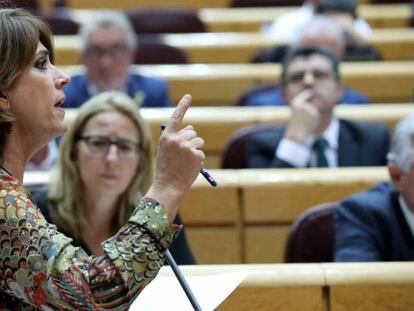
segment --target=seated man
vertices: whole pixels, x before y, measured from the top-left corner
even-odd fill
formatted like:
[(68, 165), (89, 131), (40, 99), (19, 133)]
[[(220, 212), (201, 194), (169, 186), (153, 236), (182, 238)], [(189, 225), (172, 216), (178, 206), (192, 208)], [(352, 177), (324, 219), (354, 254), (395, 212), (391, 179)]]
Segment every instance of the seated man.
[(166, 82), (158, 79), (128, 72), (128, 69), (133, 62), (137, 41), (136, 34), (127, 18), (121, 13), (113, 11), (100, 11), (92, 15), (81, 27), (79, 33), (81, 41), (81, 49), (80, 54), (86, 73), (73, 76), (70, 83), (63, 89), (66, 95), (65, 108), (77, 108), (93, 95), (108, 90), (118, 90), (126, 93), (136, 101), (141, 107), (166, 107), (171, 106)]
[(262, 31), (271, 35), (277, 38), (289, 40), (297, 36), (316, 14), (327, 14), (338, 22), (347, 34), (347, 35), (353, 42), (364, 40), (372, 35), (372, 31), (368, 23), (364, 20), (357, 16), (357, 0), (305, 0), (303, 4), (299, 9), (280, 15), (269, 25), (264, 25)]
[(414, 115), (410, 115), (399, 122), (392, 138), (390, 151), (388, 155), (388, 169), (391, 182), (381, 182), (368, 191), (351, 196), (341, 202), (335, 216), (335, 261), (414, 261), (414, 193), (413, 189), (414, 183)]
[(284, 96), (291, 109), (291, 115), (286, 128), (279, 128), (275, 131), (271, 130), (253, 135), (247, 142), (247, 160), (249, 168), (325, 167), (354, 166), (377, 166), (386, 164), (386, 155), (389, 145), (389, 134), (387, 129), (384, 125), (338, 120), (333, 115), (333, 110), (342, 93), (338, 68), (338, 63), (334, 55), (327, 50), (310, 48), (298, 48), (289, 54), (282, 65), (281, 83)]
[[(294, 49), (300, 47), (305, 47), (324, 48), (328, 49), (336, 56), (338, 60), (342, 60), (344, 56), (355, 57), (355, 55), (349, 55), (349, 49), (346, 49), (346, 42), (344, 33), (339, 25), (326, 16), (315, 16), (303, 30), (295, 40), (290, 47), (286, 46), (282, 46), (266, 51), (257, 57), (255, 62), (261, 62), (274, 61), (281, 62), (290, 49)], [(287, 104), (283, 97), (281, 88), (276, 86), (276, 88), (255, 92), (247, 96), (243, 99), (243, 105), (250, 106), (275, 106)], [(349, 88), (345, 87), (342, 94), (337, 104), (366, 104), (370, 102), (369, 98), (365, 95)]]

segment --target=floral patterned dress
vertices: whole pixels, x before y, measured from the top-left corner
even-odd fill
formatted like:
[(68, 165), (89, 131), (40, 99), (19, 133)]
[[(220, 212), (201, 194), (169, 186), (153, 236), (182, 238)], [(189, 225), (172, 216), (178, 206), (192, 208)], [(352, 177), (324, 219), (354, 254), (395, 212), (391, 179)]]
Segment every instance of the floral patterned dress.
[(179, 226), (169, 224), (165, 209), (156, 201), (149, 198), (143, 198), (125, 226), (115, 235), (102, 243), (105, 255), (98, 257), (89, 257), (81, 248), (70, 245), (72, 240), (56, 230), (54, 225), (47, 223), (40, 211), (32, 201), (31, 196), (17, 179), (0, 170), (0, 310), (126, 310), (146, 285), (154, 279), (164, 262), (164, 253), (180, 230)]

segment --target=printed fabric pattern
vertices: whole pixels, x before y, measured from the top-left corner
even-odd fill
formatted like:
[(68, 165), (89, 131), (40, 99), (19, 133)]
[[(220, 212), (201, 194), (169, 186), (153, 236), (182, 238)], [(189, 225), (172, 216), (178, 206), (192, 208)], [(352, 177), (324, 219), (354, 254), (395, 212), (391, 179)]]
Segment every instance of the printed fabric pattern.
[(164, 263), (164, 253), (181, 229), (181, 226), (169, 224), (165, 208), (153, 199), (143, 198), (125, 226), (115, 235), (102, 243), (106, 255), (98, 257), (88, 256), (81, 248), (70, 245), (72, 240), (56, 230), (56, 226), (46, 222), (40, 211), (33, 202), (30, 194), (17, 179), (0, 170), (0, 310), (126, 310), (147, 284), (153, 280)]

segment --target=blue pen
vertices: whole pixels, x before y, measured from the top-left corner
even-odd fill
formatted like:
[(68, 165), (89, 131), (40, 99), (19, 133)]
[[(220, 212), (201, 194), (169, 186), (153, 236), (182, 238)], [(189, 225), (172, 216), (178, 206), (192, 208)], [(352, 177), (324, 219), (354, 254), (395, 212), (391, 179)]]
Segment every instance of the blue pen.
[[(217, 185), (217, 183), (207, 170), (205, 168), (201, 168), (200, 173), (209, 183), (211, 186), (216, 187)], [(161, 127), (161, 131), (163, 131), (165, 129), (166, 125), (163, 124), (159, 127)]]

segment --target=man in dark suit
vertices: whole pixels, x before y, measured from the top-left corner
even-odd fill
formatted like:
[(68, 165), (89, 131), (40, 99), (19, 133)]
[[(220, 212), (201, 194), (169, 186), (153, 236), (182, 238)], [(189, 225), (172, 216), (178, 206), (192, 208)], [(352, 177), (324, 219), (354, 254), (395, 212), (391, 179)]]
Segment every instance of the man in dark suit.
[(64, 89), (66, 100), (63, 107), (70, 108), (76, 108), (80, 106), (87, 100), (98, 93), (109, 90), (117, 90), (125, 93), (134, 98), (138, 105), (145, 107), (171, 107), (166, 81), (129, 72), (128, 70), (133, 61), (137, 44), (136, 34), (126, 16), (119, 12), (106, 10), (93, 14), (81, 27), (79, 33), (81, 44), (80, 58), (85, 67), (85, 72), (72, 77), (71, 82)]
[(383, 125), (349, 121), (336, 119), (333, 115), (333, 110), (342, 93), (337, 58), (327, 50), (312, 48), (298, 48), (289, 53), (282, 66), (281, 82), (283, 90), (283, 94), (291, 109), (291, 116), (286, 127), (276, 129), (253, 134), (247, 143), (247, 165), (251, 168), (324, 167), (351, 166), (378, 166), (386, 164), (386, 156), (389, 145), (389, 136), (388, 131)]
[(414, 261), (414, 168), (413, 164), (414, 158), (414, 114), (402, 120), (397, 126), (391, 142), (391, 147), (388, 157), (388, 169), (391, 182), (382, 182), (365, 192), (350, 196), (341, 202), (335, 216), (335, 261)]

